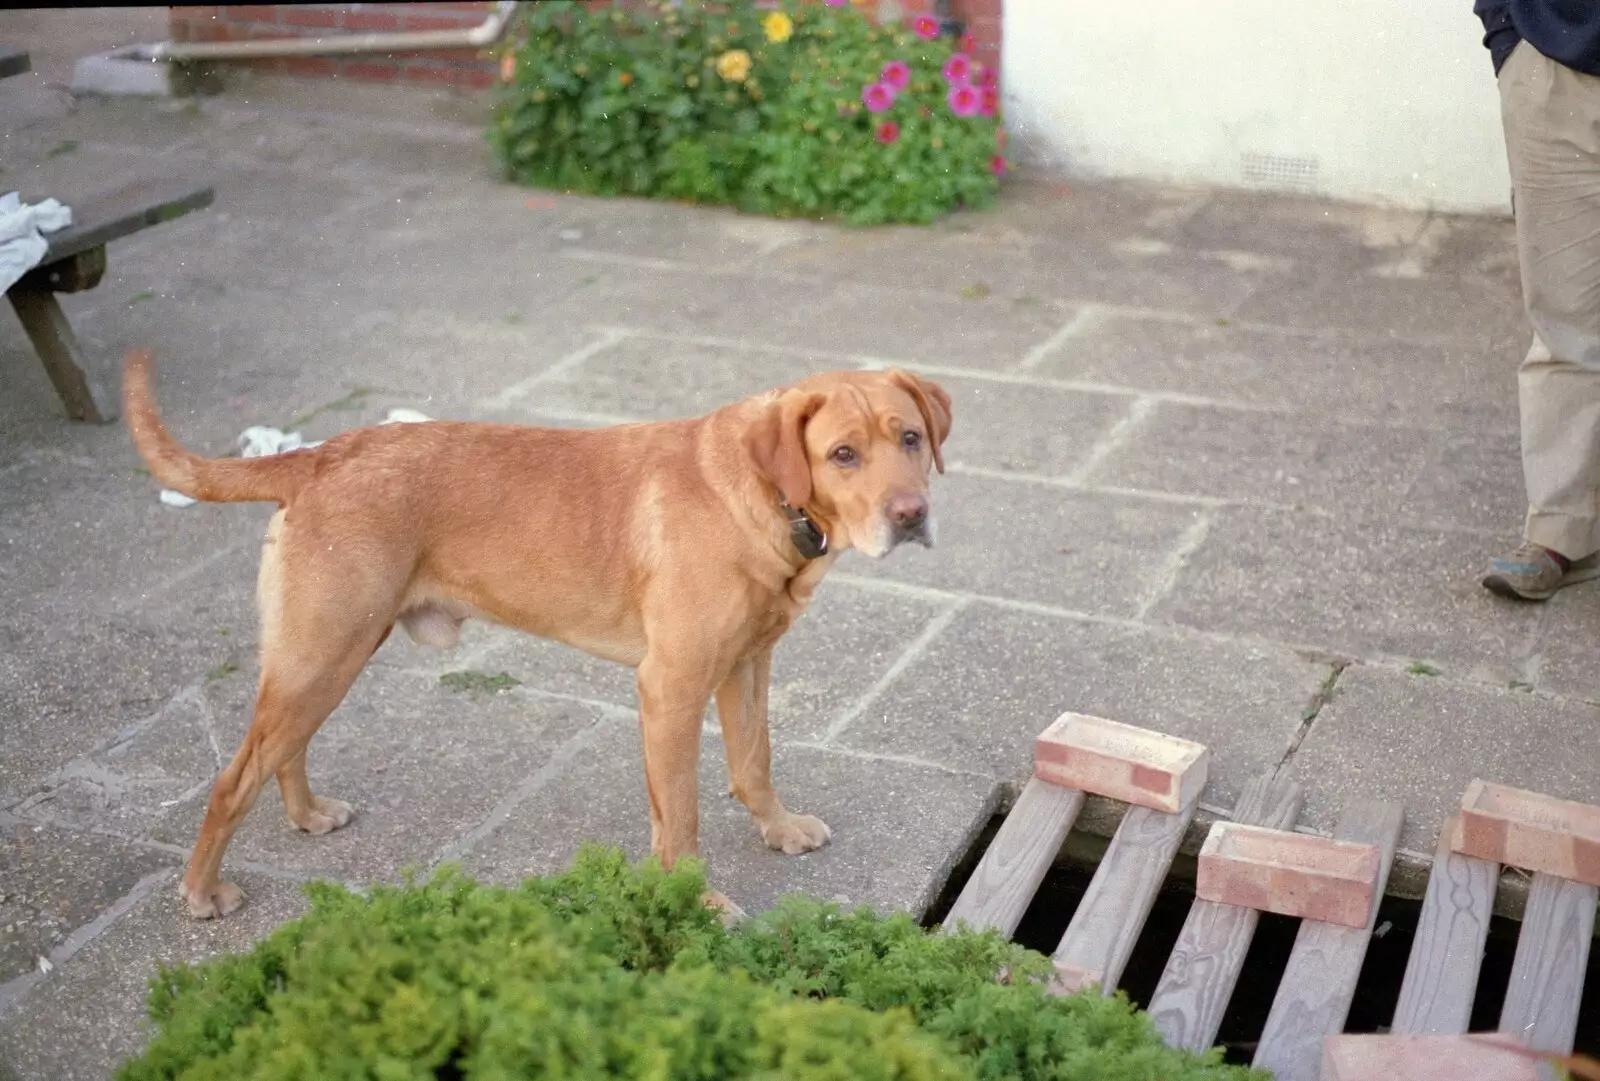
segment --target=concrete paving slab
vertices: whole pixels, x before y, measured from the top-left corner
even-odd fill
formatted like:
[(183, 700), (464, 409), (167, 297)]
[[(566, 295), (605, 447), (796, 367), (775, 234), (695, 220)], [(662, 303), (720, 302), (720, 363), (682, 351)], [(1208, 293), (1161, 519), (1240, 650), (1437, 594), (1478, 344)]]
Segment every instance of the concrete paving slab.
[[(250, 860), (295, 872), (357, 882), (397, 880), (406, 866), (425, 866), (461, 836), (479, 825), (530, 776), (547, 767), (560, 748), (600, 718), (593, 707), (543, 698), (514, 689), (499, 694), (453, 691), (433, 679), (376, 667), (366, 672), (314, 739), (307, 760), (313, 791), (350, 802), (357, 815), (349, 826), (318, 838), (304, 835), (288, 824), (276, 784), (268, 784), (230, 846), (228, 869)], [(135, 761), (186, 756), (189, 769), (181, 775), (194, 794), (138, 804), (148, 819), (147, 836), (188, 847), (200, 826), (215, 767), (211, 749), (175, 725), (150, 728), (144, 746), (128, 753)], [(229, 678), (237, 686), (237, 708), (216, 711), (214, 726), (222, 761), (231, 759), (247, 726), (255, 679), (250, 667)], [(96, 814), (103, 822), (111, 808)]]
[[(1267, 324), (1238, 325), (1234, 320), (1125, 317), (1113, 313), (1094, 317), (1042, 357), (1034, 370), (1041, 376), (1106, 383), (1129, 388), (1300, 413), (1313, 413), (1356, 423), (1391, 423), (1419, 427), (1437, 426), (1468, 431), (1517, 431), (1516, 369), (1521, 353), (1508, 353), (1488, 336), (1451, 341), (1401, 341), (1374, 334), (1315, 332)], [(1367, 331), (1385, 326), (1376, 317), (1364, 325)]]
[(1381, 657), (1397, 663), (1427, 662), (1449, 673), (1500, 684), (1524, 678), (1538, 611), (1499, 603), (1478, 584), (1485, 562), (1497, 547), (1491, 539), (1406, 526), (1377, 519), (1356, 520), (1271, 509), (1227, 508), (1216, 511), (1205, 542), (1189, 561), (1173, 591), (1152, 611), (1152, 618), (1200, 629), (1267, 637), (1355, 657)]
[[(795, 892), (921, 914), (935, 899), (954, 862), (989, 818), (996, 794), (995, 782), (984, 776), (780, 742), (774, 751), (774, 783), (789, 810), (820, 816), (833, 829), (833, 841), (815, 852), (793, 857), (766, 848), (745, 808), (729, 796), (721, 740), (709, 735), (702, 741), (700, 843), (714, 885), (747, 910), (765, 909), (784, 894)], [(636, 859), (649, 853), (649, 821), (637, 724), (621, 720), (609, 723), (563, 774), (523, 803), (500, 830), (483, 840), (463, 862), (469, 872), (493, 881), (514, 882), (530, 874), (548, 873), (566, 867), (584, 839), (619, 845)]]
[(1116, 617), (1133, 618), (1163, 586), (1169, 556), (1181, 548), (1200, 520), (1194, 508), (1165, 502), (1081, 492), (1045, 483), (950, 474), (935, 481), (931, 498), (937, 521), (937, 546), (931, 550), (906, 545), (878, 561), (847, 552), (837, 566), (853, 574), (966, 593), (974, 593)]
[(1403, 515), (1425, 521), (1444, 522), (1497, 534), (1508, 546), (1519, 537), (1527, 506), (1524, 492), (1519, 433), (1511, 432), (1465, 432), (1449, 434), (1436, 448), (1432, 461), (1414, 477), (1399, 508)]
[(1042, 305), (1019, 305), (992, 297), (965, 298), (957, 292), (945, 294), (895, 288), (892, 268), (886, 267), (878, 285), (852, 281), (820, 293), (818, 300), (826, 315), (806, 323), (797, 338), (809, 348), (900, 362), (994, 370), (1006, 368), (1057, 327), (1060, 318)]
[(1509, 314), (1518, 311), (1519, 297), (1504, 281), (1473, 276), (1436, 277), (1408, 280), (1370, 275), (1351, 275), (1336, 269), (1319, 266), (1264, 287), (1236, 310), (1238, 318), (1295, 328), (1367, 331), (1376, 325), (1399, 337), (1476, 337), (1486, 322), (1511, 321)]
[(1201, 800), (1212, 806), (1231, 808), (1245, 780), (1275, 767), (1287, 753), (1307, 707), (1331, 670), (1281, 647), (1252, 645), (1057, 617), (977, 603), (964, 610), (835, 740), (840, 746), (940, 763), (953, 768), (980, 769), (1018, 786), (1032, 774), (1034, 739), (1065, 711), (1084, 713), (1199, 742), (1212, 749), (1210, 780)]
[(179, 864), (172, 855), (107, 838), (95, 837), (8, 818), (0, 819), (0, 865), (6, 869), (0, 889), (0, 986), (38, 968), (38, 959), (51, 955), (73, 931), (88, 923), (153, 872)]
[(138, 1052), (148, 1040), (144, 1005), (149, 979), (157, 974), (158, 964), (195, 963), (221, 953), (243, 952), (280, 924), (303, 913), (308, 905), (299, 884), (248, 872), (237, 878), (251, 902), (225, 921), (196, 921), (188, 916), (176, 894), (175, 878), (163, 882), (127, 914), (0, 1016), (0, 1063), (20, 1081), (104, 1081), (127, 1056)]
[(1448, 437), (1442, 432), (1344, 424), (1319, 417), (1226, 410), (1165, 402), (1157, 405), (1085, 479), (1097, 484), (1212, 497), (1243, 502), (1305, 506), (1335, 514), (1391, 515), (1398, 512), (1415, 478), (1441, 450)]
[(1071, 390), (987, 381), (940, 373), (935, 378), (951, 396), (954, 413), (952, 432), (942, 453), (947, 466), (993, 469), (1051, 477), (1076, 476), (1081, 467), (1088, 464), (1098, 445), (1107, 440), (1129, 415), (1132, 399), (1118, 395), (1075, 392)]
[(1600, 584), (1585, 583), (1564, 590), (1548, 602), (1542, 619), (1531, 668), (1536, 669), (1535, 684), (1539, 690), (1592, 703), (1600, 703), (1600, 665), (1596, 664), (1594, 636), (1600, 625)]
[(160, 619), (99, 615), (65, 623), (61, 610), (8, 609), (8, 619), (42, 627), (65, 624), (48, 638), (8, 641), (0, 667), (0, 737), (6, 752), (0, 756), (0, 807), (9, 807), (33, 793), (54, 772), (112, 740), (122, 729), (154, 714), (181, 688), (226, 662), (234, 651), (203, 612), (174, 626)]
[(1462, 794), (1475, 777), (1560, 798), (1594, 803), (1593, 756), (1578, 749), (1593, 748), (1600, 725), (1600, 707), (1533, 694), (1392, 670), (1355, 666), (1342, 673), (1329, 704), (1323, 708), (1284, 773), (1306, 784), (1307, 797), (1301, 825), (1330, 832), (1345, 802), (1361, 799), (1400, 799), (1407, 813), (1400, 844), (1416, 854), (1431, 853), (1444, 819), (1459, 805)]
[(579, 364), (551, 374), (526, 392), (522, 400), (539, 411), (588, 411), (604, 417), (653, 420), (700, 415), (752, 395), (797, 381), (818, 369), (840, 366), (820, 356), (763, 351), (756, 340), (749, 349), (651, 337), (622, 338), (592, 353)]

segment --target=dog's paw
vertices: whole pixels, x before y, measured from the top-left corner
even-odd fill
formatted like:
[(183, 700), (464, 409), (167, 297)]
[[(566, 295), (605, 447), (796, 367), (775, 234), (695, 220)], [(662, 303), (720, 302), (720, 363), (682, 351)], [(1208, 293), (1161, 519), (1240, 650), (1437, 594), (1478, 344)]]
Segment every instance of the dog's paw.
[(702, 902), (706, 907), (719, 910), (721, 921), (726, 927), (732, 927), (748, 918), (744, 910), (718, 890), (708, 890), (702, 897)]
[(808, 815), (800, 815), (784, 812), (781, 816), (762, 826), (762, 838), (769, 847), (791, 855), (812, 851), (825, 845), (831, 838), (831, 829), (818, 818)]
[(186, 902), (190, 915), (197, 919), (216, 919), (226, 916), (239, 909), (245, 901), (245, 893), (232, 882), (220, 881), (212, 886), (195, 888), (184, 885), (180, 886), (180, 895)]
[(313, 808), (302, 820), (292, 822), (296, 827), (311, 835), (318, 836), (331, 832), (346, 825), (353, 819), (354, 813), (350, 804), (333, 798), (317, 796), (313, 798)]

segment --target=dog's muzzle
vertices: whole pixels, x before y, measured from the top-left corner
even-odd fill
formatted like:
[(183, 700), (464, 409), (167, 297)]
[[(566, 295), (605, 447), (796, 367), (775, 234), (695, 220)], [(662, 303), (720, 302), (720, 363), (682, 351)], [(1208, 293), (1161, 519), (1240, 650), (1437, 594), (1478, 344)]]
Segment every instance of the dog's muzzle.
[(933, 528), (931, 507), (927, 498), (921, 494), (908, 493), (892, 496), (885, 509), (885, 516), (890, 528), (890, 548), (908, 542), (915, 542), (929, 548), (933, 547)]

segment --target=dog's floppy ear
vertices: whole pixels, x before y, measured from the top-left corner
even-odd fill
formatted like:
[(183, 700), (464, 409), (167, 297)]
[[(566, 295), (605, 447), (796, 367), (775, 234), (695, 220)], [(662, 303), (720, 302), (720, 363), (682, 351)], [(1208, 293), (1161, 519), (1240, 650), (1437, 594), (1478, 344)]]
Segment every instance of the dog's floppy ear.
[(941, 448), (948, 436), (952, 425), (951, 399), (946, 391), (938, 384), (901, 369), (891, 369), (886, 373), (892, 382), (908, 392), (915, 401), (927, 427), (935, 465), (939, 473), (945, 472)]
[(788, 390), (781, 393), (744, 434), (744, 443), (759, 471), (775, 484), (783, 498), (792, 508), (802, 508), (812, 495), (811, 468), (804, 441), (805, 427), (826, 401), (825, 394)]

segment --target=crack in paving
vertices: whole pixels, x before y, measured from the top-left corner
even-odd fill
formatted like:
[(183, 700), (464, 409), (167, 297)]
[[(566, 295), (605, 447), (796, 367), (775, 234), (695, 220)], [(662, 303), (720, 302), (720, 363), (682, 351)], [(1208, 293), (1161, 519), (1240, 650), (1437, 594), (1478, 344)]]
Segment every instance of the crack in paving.
[(1354, 662), (1343, 659), (1335, 659), (1324, 662), (1329, 665), (1330, 671), (1301, 712), (1300, 725), (1276, 768), (1275, 773), (1281, 773), (1297, 753), (1310, 733), (1320, 713), (1334, 699), (1339, 681), (1344, 673)]

